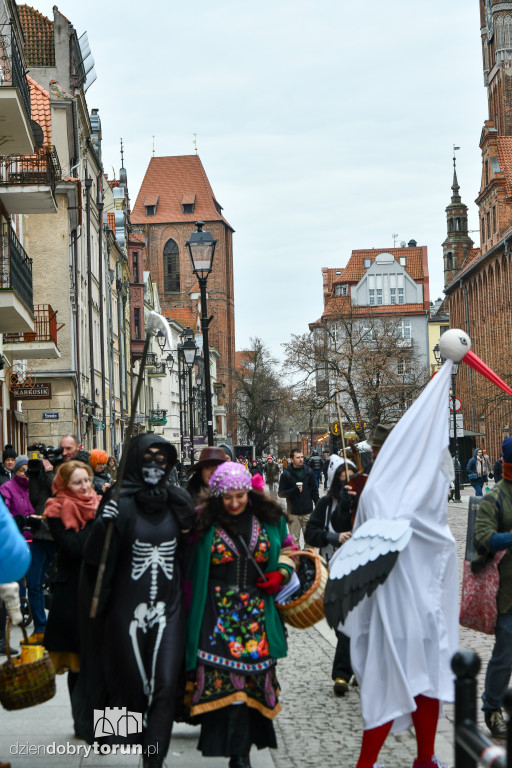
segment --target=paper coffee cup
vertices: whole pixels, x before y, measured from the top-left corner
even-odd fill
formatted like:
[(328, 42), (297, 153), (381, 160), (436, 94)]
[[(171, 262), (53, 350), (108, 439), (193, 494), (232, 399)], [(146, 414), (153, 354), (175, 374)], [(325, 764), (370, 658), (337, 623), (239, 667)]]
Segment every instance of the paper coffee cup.
[(300, 491), (301, 489), (302, 491), (303, 484), (302, 482), (297, 482), (296, 484)]

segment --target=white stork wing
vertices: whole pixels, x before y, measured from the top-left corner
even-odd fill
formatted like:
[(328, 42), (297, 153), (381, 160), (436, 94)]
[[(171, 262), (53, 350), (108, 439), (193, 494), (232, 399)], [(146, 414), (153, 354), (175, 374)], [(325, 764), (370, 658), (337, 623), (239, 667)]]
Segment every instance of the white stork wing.
[(330, 571), (324, 597), (326, 618), (330, 626), (335, 629), (344, 621), (350, 610), (356, 606), (364, 597), (372, 594), (379, 584), (383, 583), (391, 571), (399, 554), (407, 545), (412, 535), (412, 528), (406, 519), (370, 519), (360, 526), (353, 535), (335, 554), (330, 563)]

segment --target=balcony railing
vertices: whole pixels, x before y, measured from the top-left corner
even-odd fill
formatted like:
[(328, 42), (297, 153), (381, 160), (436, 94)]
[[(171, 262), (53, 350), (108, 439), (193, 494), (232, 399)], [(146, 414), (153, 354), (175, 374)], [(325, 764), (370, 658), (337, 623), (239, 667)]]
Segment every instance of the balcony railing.
[(31, 116), (30, 93), (30, 89), (23, 64), (23, 62), (12, 24), (7, 24), (0, 29), (9, 30), (0, 35), (0, 86), (15, 86), (19, 91), (20, 95), (26, 114), (28, 120)]
[(41, 147), (32, 155), (13, 156), (4, 158), (0, 163), (0, 186), (7, 185), (23, 186), (28, 185), (48, 185), (55, 193), (56, 179), (60, 178), (61, 172), (59, 161), (54, 147)]
[(4, 225), (1, 237), (1, 246), (0, 251), (1, 255), (0, 290), (14, 290), (29, 310), (33, 311), (32, 261), (28, 256), (12, 228), (8, 225)]
[(50, 305), (44, 304), (34, 305), (33, 315), (34, 313), (34, 332), (20, 333), (6, 333), (3, 337), (5, 343), (40, 342), (53, 342), (57, 347), (57, 334), (58, 330), (57, 323), (57, 314)]

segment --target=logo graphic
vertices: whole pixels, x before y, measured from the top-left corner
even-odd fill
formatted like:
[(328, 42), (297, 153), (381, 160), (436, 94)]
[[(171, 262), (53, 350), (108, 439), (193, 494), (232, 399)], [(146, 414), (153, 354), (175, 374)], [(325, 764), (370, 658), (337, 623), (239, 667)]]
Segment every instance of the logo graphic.
[(138, 712), (128, 712), (126, 707), (108, 708), (104, 710), (94, 710), (94, 736), (97, 738), (114, 735), (125, 737), (132, 734), (140, 733), (142, 730), (143, 714)]

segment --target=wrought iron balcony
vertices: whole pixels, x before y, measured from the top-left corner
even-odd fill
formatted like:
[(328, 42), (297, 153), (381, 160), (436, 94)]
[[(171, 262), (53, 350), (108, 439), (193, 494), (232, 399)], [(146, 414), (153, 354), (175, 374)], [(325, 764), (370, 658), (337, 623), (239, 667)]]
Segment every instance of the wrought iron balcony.
[(30, 122), (31, 116), (30, 89), (26, 75), (24, 63), (17, 41), (13, 25), (9, 23), (0, 25), (0, 96), (1, 112), (3, 117), (0, 129), (2, 154), (7, 155), (17, 153), (32, 152), (34, 147), (33, 137)]
[(154, 377), (158, 376), (162, 377), (167, 375), (167, 367), (165, 362), (156, 362), (152, 367), (148, 369), (148, 376)]
[(10, 214), (19, 213), (47, 213), (56, 212), (55, 193), (56, 181), (62, 175), (57, 154), (54, 147), (40, 147), (34, 154), (5, 157), (0, 162), (0, 193), (2, 197), (2, 201)]
[(57, 333), (64, 325), (57, 325), (57, 314), (50, 305), (44, 304), (34, 306), (34, 331), (21, 333), (5, 333), (3, 337), (4, 345), (4, 351), (11, 354), (14, 359), (37, 359), (60, 358), (60, 353), (57, 346)]
[(33, 313), (32, 261), (24, 250), (11, 226), (4, 224), (1, 231), (0, 240), (0, 328), (6, 332), (34, 332)]

